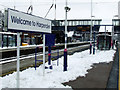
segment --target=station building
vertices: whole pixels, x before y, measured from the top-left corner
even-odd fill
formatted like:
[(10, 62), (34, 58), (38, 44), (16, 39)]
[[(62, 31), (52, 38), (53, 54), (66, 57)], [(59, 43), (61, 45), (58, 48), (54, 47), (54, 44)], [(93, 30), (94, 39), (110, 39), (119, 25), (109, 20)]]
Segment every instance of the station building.
[(119, 18), (117, 19), (112, 19), (112, 23), (114, 27), (114, 33), (116, 37), (114, 38), (120, 42), (120, 0), (118, 3), (118, 15), (112, 16), (115, 17), (115, 16)]
[[(68, 27), (67, 31), (70, 32), (72, 31), (73, 33), (72, 37), (68, 38), (68, 42), (77, 41), (75, 40), (84, 41), (89, 41), (90, 39), (90, 35), (91, 23), (91, 19), (72, 19), (67, 21), (68, 25)], [(64, 43), (64, 37), (65, 33), (64, 35), (65, 27), (65, 20), (51, 20), (52, 22), (52, 33), (56, 35), (56, 43)], [(32, 45), (38, 45), (42, 43), (42, 34), (40, 35), (36, 33), (31, 33), (21, 32), (21, 45), (23, 46), (27, 44)], [(0, 36), (1, 42), (1, 47), (12, 47), (17, 45), (17, 39), (16, 35), (1, 34)], [(94, 27), (94, 25), (100, 25), (100, 24), (102, 20), (103, 19), (93, 19), (92, 22), (92, 26), (93, 24), (92, 28), (93, 32), (91, 33), (95, 33), (96, 35), (100, 32), (99, 31), (100, 26)], [(0, 14), (0, 32), (6, 32), (6, 30), (4, 27), (3, 29), (4, 25), (4, 15), (1, 11)]]
[[(68, 38), (68, 42), (70, 42), (72, 40), (73, 41), (79, 40), (80, 41), (89, 41), (90, 39), (90, 35), (91, 23), (91, 19), (70, 19), (72, 20), (67, 20), (67, 26), (68, 24), (67, 31), (69, 32), (73, 31), (74, 32), (71, 40), (70, 39), (69, 41), (69, 36)], [(53, 20), (52, 23), (52, 32), (55, 34), (57, 34), (56, 37), (57, 35), (56, 39), (59, 39), (65, 36), (62, 35), (64, 35), (65, 27), (65, 20)], [(100, 25), (100, 24), (102, 20), (103, 19), (93, 19), (92, 22), (92, 26), (93, 24), (92, 29), (94, 34), (94, 31), (97, 35), (99, 32), (99, 27), (101, 26), (98, 26), (94, 27), (94, 25)], [(62, 41), (62, 38), (61, 40), (57, 40), (57, 41), (61, 41), (64, 42), (64, 37)]]

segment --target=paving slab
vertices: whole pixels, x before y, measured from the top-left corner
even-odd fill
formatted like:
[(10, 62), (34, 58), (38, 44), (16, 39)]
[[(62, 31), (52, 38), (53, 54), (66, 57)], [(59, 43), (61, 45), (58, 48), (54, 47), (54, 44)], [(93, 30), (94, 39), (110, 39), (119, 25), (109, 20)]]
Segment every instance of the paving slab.
[(75, 80), (68, 82), (64, 83), (64, 85), (68, 85), (72, 87), (74, 90), (80, 88), (106, 88), (108, 79), (109, 79), (109, 75), (112, 67), (113, 62), (109, 62), (111, 63), (105, 63), (97, 64), (93, 65), (93, 68), (89, 70), (88, 69), (88, 74), (84, 77), (79, 77)]

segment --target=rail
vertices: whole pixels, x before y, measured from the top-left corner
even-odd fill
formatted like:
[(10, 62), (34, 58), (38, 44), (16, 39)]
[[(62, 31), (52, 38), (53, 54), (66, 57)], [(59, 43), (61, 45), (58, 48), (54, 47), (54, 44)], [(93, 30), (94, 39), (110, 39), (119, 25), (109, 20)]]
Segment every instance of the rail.
[[(17, 59), (12, 59), (14, 60), (11, 60), (0, 62), (0, 65), (2, 65), (2, 75), (0, 75), (0, 76), (4, 76), (12, 73), (16, 71), (16, 63)], [(33, 55), (26, 57), (21, 57), (20, 60), (21, 65), (20, 68), (21, 71), (26, 69), (30, 67), (35, 67), (35, 52), (34, 55)], [(78, 52), (89, 49), (89, 44), (85, 45), (80, 45), (82, 46), (68, 48), (68, 55), (71, 55), (75, 53), (76, 52)], [(40, 61), (41, 59), (42, 61), (42, 58), (43, 54), (41, 53), (37, 53), (36, 55)], [(64, 49), (60, 49), (62, 50), (59, 50), (59, 57), (63, 56), (64, 54)], [(57, 50), (52, 50), (51, 53), (52, 51), (51, 55), (53, 56), (57, 56), (57, 52), (56, 54)], [(46, 61), (48, 61), (48, 52), (46, 52)], [(38, 65), (42, 64), (42, 62), (37, 62), (37, 66)], [(57, 59), (53, 59), (51, 60), (55, 60)]]

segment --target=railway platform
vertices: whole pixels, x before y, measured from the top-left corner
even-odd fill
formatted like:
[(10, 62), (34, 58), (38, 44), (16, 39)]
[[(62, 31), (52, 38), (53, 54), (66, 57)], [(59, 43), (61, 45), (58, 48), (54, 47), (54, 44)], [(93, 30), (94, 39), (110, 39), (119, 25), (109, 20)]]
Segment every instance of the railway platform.
[(78, 90), (81, 89), (79, 90), (83, 89), (81, 88), (86, 89), (90, 90), (88, 89), (94, 90), (98, 89), (109, 90), (120, 90), (120, 68), (119, 70), (120, 66), (119, 67), (120, 63), (120, 44), (119, 42), (117, 49), (116, 48), (116, 53), (114, 55), (113, 61), (109, 63), (105, 63), (95, 64), (93, 65), (93, 69), (89, 70), (87, 75), (84, 77), (79, 77), (75, 80), (68, 82), (64, 83), (64, 85), (68, 85), (72, 87), (74, 90)]
[[(72, 87), (73, 90), (85, 90), (83, 89), (90, 90), (97, 90), (95, 89), (100, 90), (98, 89), (103, 90), (101, 89), (105, 90), (109, 90), (109, 89), (111, 90), (111, 88), (114, 90), (119, 90), (119, 65), (118, 63), (120, 63), (119, 60), (120, 60), (119, 58), (120, 52), (119, 54), (120, 50), (120, 48), (119, 46), (116, 50), (116, 54), (115, 52), (114, 56), (113, 60), (114, 59), (112, 62), (108, 63), (103, 62), (98, 64), (93, 64), (92, 66), (93, 68), (88, 70), (88, 72), (85, 77), (83, 76), (84, 77), (79, 77), (75, 80), (64, 83), (61, 84), (66, 85), (67, 85), (71, 87)], [(59, 90), (62, 90), (58, 88), (56, 88)], [(41, 87), (40, 90), (42, 90)], [(70, 75), (69, 73), (68, 75)]]

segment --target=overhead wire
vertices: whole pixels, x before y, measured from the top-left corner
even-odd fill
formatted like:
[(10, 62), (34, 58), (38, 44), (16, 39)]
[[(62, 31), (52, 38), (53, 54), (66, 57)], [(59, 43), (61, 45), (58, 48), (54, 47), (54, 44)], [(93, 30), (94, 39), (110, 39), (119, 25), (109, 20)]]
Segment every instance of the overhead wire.
[[(35, 6), (40, 6), (40, 4), (43, 5), (48, 5), (49, 2), (45, 3), (47, 2), (41, 2), (38, 4), (39, 3), (35, 3), (34, 2)], [(17, 3), (18, 6), (16, 7), (26, 7), (27, 5), (22, 4), (25, 3), (24, 1), (23, 3), (19, 4), (21, 3)], [(108, 3), (106, 4), (111, 3), (119, 3), (115, 1), (116, 2), (92, 2), (97, 4), (102, 3)], [(89, 2), (68, 2), (71, 3), (75, 3), (80, 4), (87, 3), (91, 3)], [(0, 3), (0, 6), (7, 7), (7, 8), (9, 7)], [(65, 2), (60, 2), (61, 1), (57, 2), (57, 4), (60, 4), (61, 3), (61, 4)], [(9, 3), (8, 1), (7, 3)], [(15, 3), (15, 2), (14, 1), (14, 3)], [(53, 3), (52, 4), (53, 6)], [(55, 5), (56, 7), (56, 4)], [(14, 6), (15, 6), (15, 5), (14, 4)]]
[(48, 14), (54, 5), (54, 0), (53, 1), (53, 2), (49, 9), (44, 18), (46, 18)]
[(8, 8), (9, 7), (2, 4), (0, 4), (0, 6)]

